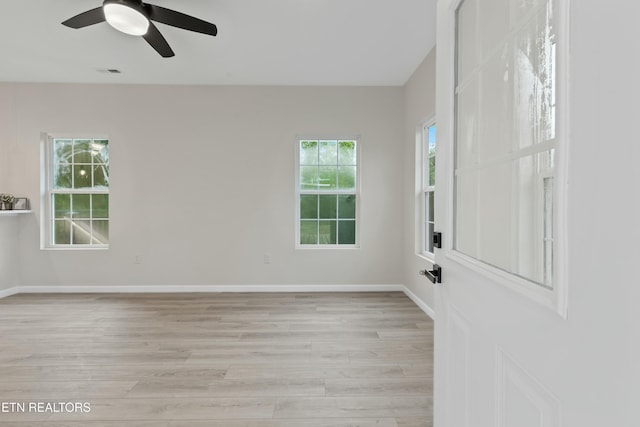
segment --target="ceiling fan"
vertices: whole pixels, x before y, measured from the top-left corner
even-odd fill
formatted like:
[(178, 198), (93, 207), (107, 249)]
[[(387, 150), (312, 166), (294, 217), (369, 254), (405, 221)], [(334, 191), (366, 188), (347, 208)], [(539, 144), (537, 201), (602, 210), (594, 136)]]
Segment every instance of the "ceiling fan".
[(103, 5), (79, 14), (61, 23), (71, 28), (77, 29), (107, 21), (114, 28), (127, 34), (141, 36), (163, 57), (171, 57), (175, 54), (163, 36), (151, 21), (154, 21), (187, 30), (215, 36), (217, 35), (217, 27), (211, 23), (176, 11), (151, 4), (144, 3), (140, 0), (104, 0)]

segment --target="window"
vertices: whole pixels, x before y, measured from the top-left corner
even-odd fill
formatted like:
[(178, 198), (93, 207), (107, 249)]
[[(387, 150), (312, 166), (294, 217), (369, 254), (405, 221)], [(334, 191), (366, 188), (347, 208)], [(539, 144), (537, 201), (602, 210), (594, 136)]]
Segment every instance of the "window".
[(434, 253), (433, 234), (434, 236), (434, 213), (435, 191), (435, 172), (436, 150), (436, 123), (430, 122), (423, 127), (422, 134), (422, 200), (423, 212), (422, 219), (423, 229), (422, 236), (423, 234), (422, 250), (423, 254), (428, 256), (433, 257)]
[(485, 264), (549, 289), (553, 289), (554, 157), (557, 146), (556, 111), (556, 37), (557, 18), (554, 0), (514, 3), (507, 0), (499, 0), (501, 14), (484, 11), (479, 0), (463, 0), (457, 10), (455, 104), (455, 188), (454, 249)]
[(356, 140), (298, 140), (297, 171), (297, 247), (357, 247), (358, 187), (358, 145)]
[(61, 138), (49, 137), (45, 151), (46, 157), (46, 199), (43, 204), (46, 235), (44, 246), (50, 248), (107, 248), (109, 241), (109, 148), (107, 139), (81, 138)]

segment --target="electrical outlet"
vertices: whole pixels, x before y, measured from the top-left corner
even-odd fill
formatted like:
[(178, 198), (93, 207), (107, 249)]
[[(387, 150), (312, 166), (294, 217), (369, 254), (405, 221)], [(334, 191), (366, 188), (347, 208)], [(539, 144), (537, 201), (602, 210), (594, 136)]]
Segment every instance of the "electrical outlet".
[(270, 255), (268, 254), (264, 254), (264, 256), (263, 260), (264, 264), (270, 264), (271, 260), (270, 259)]
[(143, 259), (142, 255), (136, 255), (134, 259), (134, 264), (142, 264)]

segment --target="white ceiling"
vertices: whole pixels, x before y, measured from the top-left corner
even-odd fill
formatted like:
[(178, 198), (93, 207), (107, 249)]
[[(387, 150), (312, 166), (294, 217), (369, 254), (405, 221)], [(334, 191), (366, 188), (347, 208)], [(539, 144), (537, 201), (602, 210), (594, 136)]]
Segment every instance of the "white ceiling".
[[(101, 5), (103, 0), (0, 0), (0, 82), (46, 82), (241, 85), (327, 85), (390, 86), (403, 85), (435, 44), (436, 0), (152, 0), (148, 2), (195, 16), (217, 24), (218, 36), (212, 37), (156, 23), (176, 54), (174, 58), (162, 58), (141, 38), (120, 33), (104, 23), (76, 30), (62, 26), (61, 22), (77, 14)], [(108, 74), (99, 70), (120, 69), (123, 74)]]

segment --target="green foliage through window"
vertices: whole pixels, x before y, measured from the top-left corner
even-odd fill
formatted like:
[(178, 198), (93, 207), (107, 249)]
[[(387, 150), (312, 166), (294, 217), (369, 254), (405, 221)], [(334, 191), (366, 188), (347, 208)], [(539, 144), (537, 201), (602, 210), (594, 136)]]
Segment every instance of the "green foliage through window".
[(304, 245), (356, 245), (357, 156), (357, 140), (301, 140), (299, 144), (299, 244)]
[(109, 241), (109, 148), (107, 139), (60, 139), (52, 139), (51, 174), (49, 188), (51, 200), (51, 216), (52, 223), (51, 242), (53, 246), (66, 245), (108, 245)]

